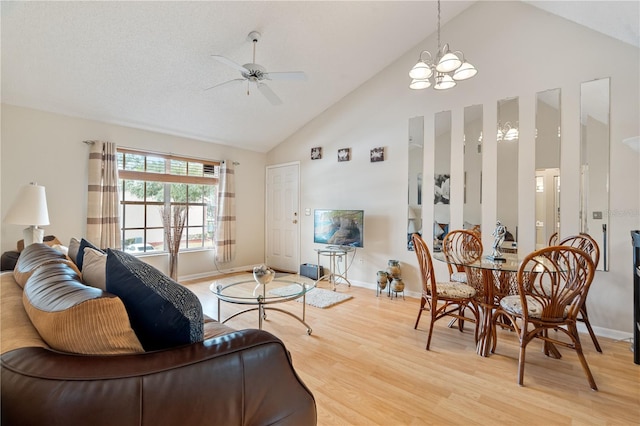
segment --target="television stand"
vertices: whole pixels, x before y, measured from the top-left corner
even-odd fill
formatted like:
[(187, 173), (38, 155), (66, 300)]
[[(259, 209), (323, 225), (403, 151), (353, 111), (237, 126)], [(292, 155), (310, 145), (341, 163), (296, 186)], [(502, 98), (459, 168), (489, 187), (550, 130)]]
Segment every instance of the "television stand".
[[(350, 288), (351, 285), (347, 277), (346, 259), (347, 253), (354, 251), (354, 248), (350, 246), (328, 246), (324, 248), (314, 249), (318, 254), (318, 265), (320, 265), (320, 256), (329, 256), (329, 273), (319, 278), (318, 281), (326, 278), (330, 282), (332, 290), (335, 291), (337, 284), (343, 281), (347, 283)], [(344, 258), (345, 260), (345, 270), (344, 275), (337, 273), (337, 264)]]

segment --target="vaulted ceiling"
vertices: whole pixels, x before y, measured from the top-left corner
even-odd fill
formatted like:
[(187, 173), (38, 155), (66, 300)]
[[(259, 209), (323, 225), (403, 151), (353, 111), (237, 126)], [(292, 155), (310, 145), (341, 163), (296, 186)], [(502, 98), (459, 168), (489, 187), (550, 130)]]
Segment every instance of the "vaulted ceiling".
[[(269, 150), (400, 57), (436, 31), (437, 4), (433, 1), (272, 1), (68, 2), (2, 2), (2, 102), (22, 106), (166, 133), (263, 152)], [(530, 4), (640, 47), (638, 32), (638, 2), (526, 1)], [(239, 71), (214, 59), (211, 55), (222, 55), (239, 64), (252, 62), (253, 46), (247, 35), (254, 30), (263, 34), (256, 47), (256, 61), (271, 71), (305, 71), (308, 81), (267, 81), (284, 103), (275, 107), (257, 90), (247, 91), (247, 84), (227, 85), (210, 90), (206, 88), (240, 77)], [(442, 25), (473, 5), (474, 1), (443, 1), (441, 7)]]

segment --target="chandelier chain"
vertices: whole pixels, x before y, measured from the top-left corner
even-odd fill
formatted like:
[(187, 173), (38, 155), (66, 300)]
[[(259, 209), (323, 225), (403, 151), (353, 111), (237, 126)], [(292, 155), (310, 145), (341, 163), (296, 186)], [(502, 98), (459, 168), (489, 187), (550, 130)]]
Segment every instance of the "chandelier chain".
[(436, 55), (436, 57), (438, 56), (441, 50), (440, 31), (440, 0), (438, 0), (437, 5), (437, 37), (438, 51)]
[(457, 82), (471, 78), (477, 74), (477, 69), (465, 59), (464, 54), (460, 51), (451, 51), (447, 42), (442, 46), (441, 39), (441, 1), (437, 0), (437, 50), (433, 56), (429, 51), (424, 50), (420, 53), (418, 61), (409, 72), (409, 76), (412, 80), (409, 86), (410, 89), (419, 90), (433, 86), (435, 90), (445, 90), (456, 86)]

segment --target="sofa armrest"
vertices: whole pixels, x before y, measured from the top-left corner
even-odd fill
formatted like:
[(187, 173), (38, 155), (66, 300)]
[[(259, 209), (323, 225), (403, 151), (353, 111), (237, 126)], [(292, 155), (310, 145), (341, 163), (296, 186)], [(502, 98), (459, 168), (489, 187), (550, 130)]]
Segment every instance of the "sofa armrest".
[(1, 387), (2, 425), (44, 425), (114, 425), (202, 424), (303, 425), (316, 424), (316, 409), (314, 397), (297, 375), (283, 342), (268, 332), (248, 328), (197, 343), (166, 350), (128, 355), (94, 356), (68, 354), (35, 347), (16, 349), (2, 355)]

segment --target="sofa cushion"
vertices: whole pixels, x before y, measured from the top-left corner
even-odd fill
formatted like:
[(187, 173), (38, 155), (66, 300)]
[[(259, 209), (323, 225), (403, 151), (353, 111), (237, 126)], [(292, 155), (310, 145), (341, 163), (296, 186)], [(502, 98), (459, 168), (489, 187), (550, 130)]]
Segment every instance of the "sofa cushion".
[(57, 263), (37, 268), (25, 284), (23, 295), (23, 305), (30, 319), (42, 338), (51, 348), (66, 352), (85, 354), (122, 354), (144, 352), (143, 348), (130, 325), (126, 310), (122, 301), (112, 294), (81, 284), (79, 273), (68, 264)]
[(82, 273), (82, 279), (85, 284), (106, 291), (106, 264), (107, 256), (104, 252), (87, 247), (84, 249), (84, 253)]
[(42, 339), (30, 320), (23, 306), (22, 300), (23, 294), (22, 288), (15, 280), (11, 272), (2, 272), (0, 278), (0, 353), (4, 353), (18, 348), (27, 347), (43, 347), (47, 348), (48, 346)]
[(107, 291), (121, 298), (128, 312), (131, 324), (146, 351), (162, 349), (203, 340), (203, 311), (199, 300), (194, 293), (171, 279), (152, 266), (127, 253), (117, 250), (107, 249), (106, 284)]
[[(27, 246), (21, 252), (13, 272), (14, 278), (19, 285), (23, 287), (29, 278), (37, 268), (45, 264), (52, 263), (71, 263), (64, 254), (43, 243), (35, 243)], [(73, 266), (79, 274), (79, 270), (73, 265)]]
[(75, 263), (76, 263), (77, 267), (82, 271), (83, 267), (84, 253), (85, 255), (84, 249), (88, 247), (103, 252), (99, 248), (95, 246), (90, 242), (82, 238), (80, 242), (80, 244)]

